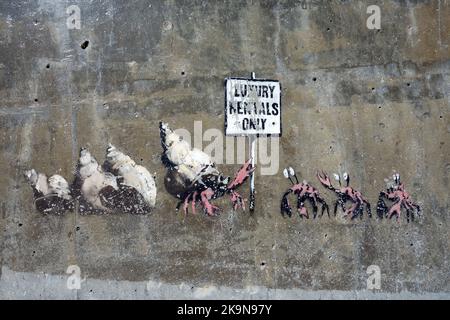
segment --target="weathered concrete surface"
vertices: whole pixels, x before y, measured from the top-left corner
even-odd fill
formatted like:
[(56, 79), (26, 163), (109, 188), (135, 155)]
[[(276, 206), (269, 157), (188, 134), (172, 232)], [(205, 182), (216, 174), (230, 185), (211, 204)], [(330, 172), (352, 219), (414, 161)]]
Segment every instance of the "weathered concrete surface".
[[(2, 269), (0, 297), (49, 298), (172, 297), (182, 283), (195, 288), (175, 297), (202, 298), (194, 294), (196, 288), (217, 288), (212, 297), (233, 297), (233, 290), (240, 292), (256, 287), (266, 297), (353, 297), (366, 288), (367, 267), (373, 264), (381, 266), (384, 299), (405, 291), (422, 296), (450, 297), (448, 197), (450, 166), (449, 123), (450, 85), (450, 1), (324, 1), (324, 5), (303, 9), (299, 1), (191, 1), (42, 1), (0, 2), (0, 202), (0, 265)], [(385, 178), (398, 169), (409, 192), (423, 207), (423, 218), (411, 223), (371, 219), (351, 222), (340, 218), (300, 221), (297, 217), (285, 220), (279, 213), (280, 196), (289, 185), (281, 174), (257, 178), (258, 201), (255, 215), (232, 211), (227, 199), (215, 201), (225, 210), (217, 220), (175, 213), (175, 201), (163, 188), (164, 169), (159, 160), (158, 120), (162, 119), (174, 126), (193, 130), (193, 120), (203, 120), (203, 128), (223, 128), (223, 79), (228, 76), (247, 76), (252, 70), (260, 77), (279, 79), (283, 87), (283, 133), (280, 150), (280, 169), (289, 164), (301, 171), (301, 177), (318, 185), (314, 176), (317, 169), (350, 171), (353, 186), (365, 193), (374, 207)], [(88, 144), (98, 160), (103, 161), (106, 142), (113, 142), (156, 174), (159, 188), (156, 210), (150, 215), (87, 215), (43, 216), (33, 209), (32, 192), (22, 176), (24, 170), (33, 167), (50, 174), (58, 172), (70, 180), (73, 176), (79, 148)], [(94, 292), (63, 290), (66, 268), (73, 264), (79, 265), (87, 283), (97, 283)], [(366, 7), (377, 3), (382, 9), (382, 31), (366, 29)], [(81, 8), (81, 30), (68, 30), (66, 8), (74, 3)], [(148, 281), (164, 287), (149, 294), (143, 286)], [(239, 165), (221, 165), (222, 171), (232, 175)], [(320, 188), (330, 204), (335, 196)], [(110, 288), (137, 292), (111, 294)], [(84, 51), (79, 45), (89, 39), (89, 45)], [(40, 292), (37, 284), (46, 284), (49, 288)]]

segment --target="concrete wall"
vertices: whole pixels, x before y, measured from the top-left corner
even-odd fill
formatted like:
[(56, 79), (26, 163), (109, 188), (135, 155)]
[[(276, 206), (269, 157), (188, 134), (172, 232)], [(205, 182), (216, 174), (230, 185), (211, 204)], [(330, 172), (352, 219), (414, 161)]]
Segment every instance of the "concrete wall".
[[(449, 224), (450, 123), (449, 119), (450, 85), (450, 1), (343, 1), (331, 0), (303, 9), (300, 1), (38, 1), (0, 1), (0, 267), (0, 297), (83, 298), (126, 297), (144, 298), (203, 297), (373, 297), (365, 293), (368, 265), (379, 265), (382, 275), (381, 298), (403, 297), (406, 291), (425, 297), (450, 297)], [(349, 171), (353, 186), (363, 192), (375, 208), (379, 191), (385, 188), (384, 180), (397, 170), (414, 200), (423, 207), (423, 216), (412, 223), (364, 218), (353, 221), (339, 217), (308, 220), (282, 218), (279, 212), (280, 195), (290, 186), (281, 173), (256, 178), (257, 202), (256, 213), (234, 212), (225, 197), (214, 202), (225, 210), (216, 220), (200, 215), (186, 217), (175, 211), (176, 201), (163, 188), (165, 170), (160, 162), (159, 119), (193, 131), (194, 120), (202, 120), (203, 130), (223, 127), (223, 80), (229, 76), (248, 76), (253, 70), (259, 77), (279, 79), (283, 88), (283, 136), (280, 141), (280, 169), (292, 164), (304, 178), (317, 186), (331, 205), (336, 197), (321, 187), (315, 177), (316, 169)], [(149, 215), (80, 215), (77, 211), (61, 216), (39, 214), (34, 208), (32, 191), (23, 178), (23, 170), (33, 167), (48, 174), (59, 173), (72, 180), (80, 147), (88, 145), (99, 161), (103, 161), (106, 143), (111, 141), (156, 174), (158, 187), (157, 208)], [(77, 264), (86, 280), (78, 292), (65, 288), (67, 266)], [(379, 4), (382, 15), (380, 31), (366, 29), (367, 5)], [(68, 30), (66, 8), (73, 3), (81, 8), (81, 30)], [(240, 166), (220, 165), (222, 172), (232, 175)], [(79, 47), (86, 39), (90, 42), (86, 50)], [(240, 190), (247, 195), (248, 184)]]

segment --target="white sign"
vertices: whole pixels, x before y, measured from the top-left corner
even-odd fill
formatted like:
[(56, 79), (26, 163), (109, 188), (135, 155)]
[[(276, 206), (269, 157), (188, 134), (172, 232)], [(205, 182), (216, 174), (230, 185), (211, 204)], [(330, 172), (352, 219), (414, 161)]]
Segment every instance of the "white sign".
[(236, 78), (227, 78), (225, 82), (225, 134), (238, 136), (259, 135), (274, 135), (281, 136), (281, 87), (279, 81), (273, 80)]

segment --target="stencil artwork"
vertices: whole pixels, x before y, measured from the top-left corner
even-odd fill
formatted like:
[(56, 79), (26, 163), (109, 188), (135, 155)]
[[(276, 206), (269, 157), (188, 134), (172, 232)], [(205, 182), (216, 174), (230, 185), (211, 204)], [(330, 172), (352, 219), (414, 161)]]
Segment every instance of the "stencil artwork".
[(200, 150), (195, 148), (190, 148), (189, 144), (178, 135), (170, 129), (167, 123), (160, 122), (160, 135), (163, 152), (161, 159), (168, 170), (165, 180), (165, 185), (168, 192), (180, 200), (177, 206), (177, 210), (183, 205), (184, 214), (188, 214), (189, 203), (194, 214), (196, 213), (196, 203), (200, 202), (205, 213), (209, 216), (214, 216), (218, 214), (219, 208), (211, 203), (210, 201), (229, 193), (234, 210), (240, 207), (245, 209), (245, 205), (244, 200), (240, 194), (236, 192), (237, 188), (244, 183), (254, 169), (251, 165), (249, 160), (241, 167), (232, 181), (229, 177), (224, 177), (217, 169), (214, 163), (207, 154)]
[[(395, 214), (398, 221), (400, 216), (402, 208), (406, 210), (407, 221), (409, 222), (411, 216), (411, 220), (414, 221), (414, 214), (416, 211), (418, 215), (420, 215), (421, 209), (419, 205), (412, 201), (409, 193), (405, 191), (404, 184), (400, 180), (400, 176), (397, 172), (393, 176), (393, 181), (388, 181), (386, 191), (381, 191), (379, 195), (377, 206), (377, 213), (380, 218), (386, 217), (387, 218), (392, 218)], [(393, 203), (389, 209), (384, 200), (385, 199)]]
[(75, 180), (71, 186), (65, 179), (56, 174), (48, 179), (44, 174), (39, 174), (33, 169), (25, 173), (34, 191), (36, 208), (43, 213), (62, 213), (66, 210), (74, 210), (74, 201), (78, 199), (80, 212), (104, 213), (119, 212), (138, 214), (146, 214), (155, 206), (157, 189), (154, 179), (145, 167), (138, 165), (127, 155), (118, 150), (111, 143), (107, 149), (105, 162), (101, 167), (86, 147), (81, 149)]
[[(307, 200), (311, 203), (313, 210), (313, 217), (316, 218), (318, 209), (318, 203), (322, 204), (321, 213), (321, 217), (326, 209), (329, 218), (329, 208), (327, 204), (324, 199), (320, 196), (318, 190), (311, 186), (304, 180), (300, 184), (294, 169), (291, 167), (283, 169), (283, 173), (286, 178), (289, 179), (292, 185), (284, 194), (282, 198), (281, 205), (281, 211), (282, 215), (287, 214), (290, 218), (292, 215), (292, 210), (289, 203), (288, 196), (293, 193), (297, 196), (297, 211), (300, 217), (310, 218), (309, 217), (308, 211), (305, 205)], [(292, 176), (295, 180), (295, 183), (292, 179)]]
[[(334, 173), (334, 178), (339, 184), (339, 188), (336, 188), (332, 185), (330, 180), (326, 173), (322, 171), (321, 173), (317, 171), (317, 177), (324, 187), (335, 192), (338, 198), (334, 206), (334, 215), (336, 215), (339, 204), (344, 212), (345, 216), (351, 216), (351, 220), (359, 216), (362, 218), (363, 212), (365, 206), (368, 216), (371, 217), (371, 210), (369, 202), (362, 196), (361, 192), (356, 190), (349, 186), (350, 178), (347, 172), (343, 174), (343, 179), (346, 185), (345, 187), (342, 186), (341, 179), (340, 175)], [(347, 209), (345, 205), (348, 201), (352, 203), (351, 207)]]
[(67, 210), (73, 210), (74, 206), (74, 201), (69, 184), (62, 176), (56, 174), (48, 178), (45, 174), (36, 172), (35, 168), (25, 172), (25, 176), (33, 188), (34, 194), (34, 202), (37, 209), (42, 212), (48, 214), (48, 213), (55, 214), (62, 214)]

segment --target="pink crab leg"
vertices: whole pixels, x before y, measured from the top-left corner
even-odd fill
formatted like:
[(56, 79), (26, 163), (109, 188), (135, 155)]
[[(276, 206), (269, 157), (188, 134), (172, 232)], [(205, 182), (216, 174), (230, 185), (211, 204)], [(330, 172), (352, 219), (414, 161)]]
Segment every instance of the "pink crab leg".
[(347, 216), (353, 213), (353, 212), (356, 208), (357, 207), (357, 203), (354, 203), (350, 208), (345, 211), (345, 215)]
[(233, 209), (236, 210), (241, 206), (244, 211), (245, 209), (245, 204), (244, 200), (243, 200), (241, 195), (235, 191), (231, 191), (231, 200), (233, 204)]
[(188, 207), (190, 195), (189, 195), (185, 198), (183, 208), (185, 216), (188, 214)]
[(393, 205), (392, 206), (389, 211), (388, 216), (390, 218), (395, 214), (397, 216), (397, 220), (399, 219), (401, 211), (401, 200)]
[(193, 194), (191, 205), (191, 207), (194, 215), (195, 213), (196, 215), (196, 207), (195, 209), (196, 201), (196, 197), (198, 193), (196, 190)]
[(219, 209), (219, 208), (211, 204), (209, 201), (213, 195), (215, 193), (209, 188), (200, 193), (202, 203), (206, 211), (209, 216), (213, 216), (215, 215), (215, 211)]

